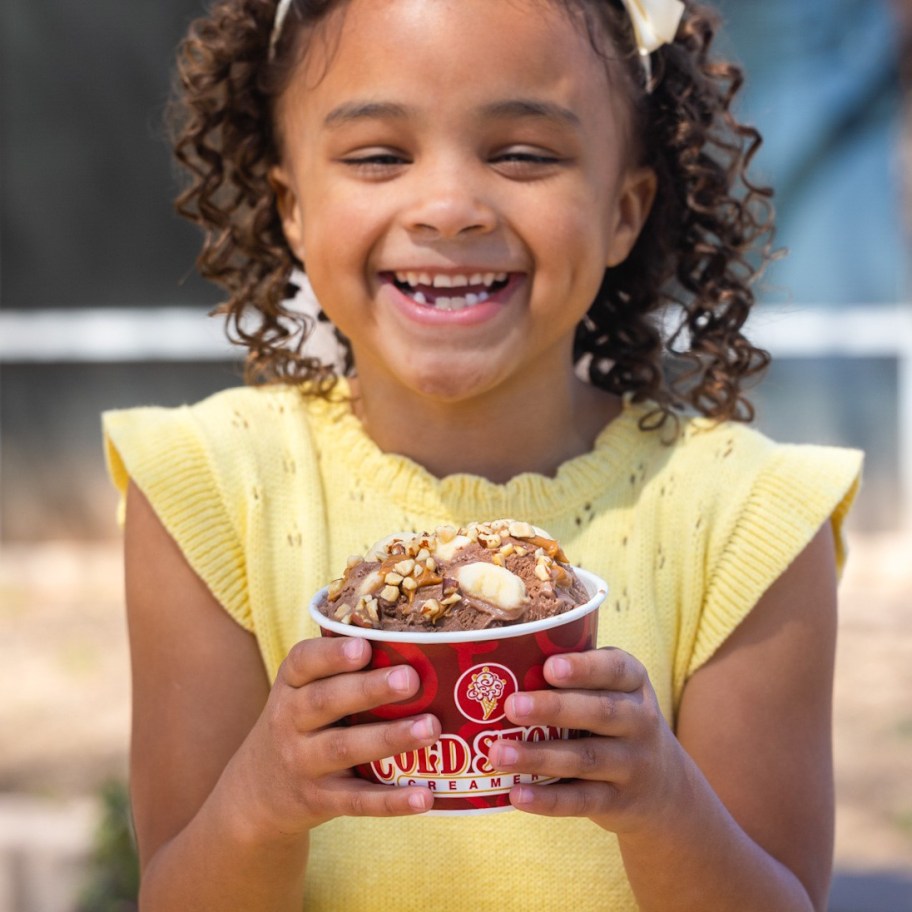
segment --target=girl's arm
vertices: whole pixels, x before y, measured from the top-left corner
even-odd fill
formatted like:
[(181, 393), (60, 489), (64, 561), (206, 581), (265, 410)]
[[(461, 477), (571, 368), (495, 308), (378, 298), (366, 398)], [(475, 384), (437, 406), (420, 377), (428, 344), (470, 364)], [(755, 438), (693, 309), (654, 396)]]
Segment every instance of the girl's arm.
[[(512, 798), (521, 809), (538, 814), (587, 816), (618, 835), (627, 873), (642, 912), (706, 912), (808, 912), (825, 910), (832, 860), (834, 802), (831, 747), (831, 703), (836, 625), (835, 567), (832, 535), (828, 524), (763, 597), (717, 653), (685, 686), (675, 737), (663, 719), (642, 665), (626, 653), (609, 649), (548, 660), (545, 677), (560, 690), (527, 694), (530, 710), (519, 715), (516, 695), (508, 705), (508, 716), (517, 724), (542, 723), (587, 729), (601, 735), (579, 741), (500, 745), (490, 758), (497, 768), (575, 777), (574, 783), (520, 789)], [(505, 762), (502, 752), (511, 749), (516, 758)]]
[(429, 809), (433, 798), (423, 789), (393, 789), (356, 780), (348, 770), (353, 764), (434, 743), (440, 725), (428, 716), (382, 725), (342, 729), (328, 726), (347, 712), (406, 698), (417, 692), (417, 675), (406, 667), (359, 673), (370, 657), (369, 647), (360, 640), (312, 640), (299, 643), (287, 657), (271, 690), (254, 638), (231, 619), (192, 570), (141, 493), (131, 485), (128, 495), (125, 551), (128, 618), (133, 680), (133, 724), (131, 754), (131, 789), (141, 868), (141, 908), (146, 912), (234, 909), (301, 912), (309, 830), (340, 814), (402, 815)]

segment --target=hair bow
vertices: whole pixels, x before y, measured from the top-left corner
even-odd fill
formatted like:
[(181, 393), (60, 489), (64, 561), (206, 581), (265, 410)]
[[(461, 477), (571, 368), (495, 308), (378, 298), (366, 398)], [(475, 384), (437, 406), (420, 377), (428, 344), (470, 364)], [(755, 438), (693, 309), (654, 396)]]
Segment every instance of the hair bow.
[(646, 75), (647, 91), (651, 91), (651, 67), (649, 55), (663, 45), (673, 42), (685, 8), (684, 3), (679, 0), (621, 0), (630, 18), (633, 28), (636, 42)]
[(284, 23), (292, 4), (292, 0), (279, 0), (276, 9), (273, 26), (269, 43), (268, 56), (271, 61), (275, 54), (277, 44), (281, 35)]

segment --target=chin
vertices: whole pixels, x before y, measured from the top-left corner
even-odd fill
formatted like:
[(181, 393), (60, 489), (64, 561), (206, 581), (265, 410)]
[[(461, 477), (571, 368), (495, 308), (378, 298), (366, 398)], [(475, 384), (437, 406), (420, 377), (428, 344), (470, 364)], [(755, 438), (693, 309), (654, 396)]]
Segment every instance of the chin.
[(444, 403), (451, 404), (467, 401), (492, 390), (498, 383), (498, 378), (492, 375), (490, 371), (479, 368), (474, 369), (464, 366), (445, 365), (441, 362), (437, 362), (424, 369), (417, 368), (413, 365), (408, 377), (403, 379), (410, 388), (423, 397)]

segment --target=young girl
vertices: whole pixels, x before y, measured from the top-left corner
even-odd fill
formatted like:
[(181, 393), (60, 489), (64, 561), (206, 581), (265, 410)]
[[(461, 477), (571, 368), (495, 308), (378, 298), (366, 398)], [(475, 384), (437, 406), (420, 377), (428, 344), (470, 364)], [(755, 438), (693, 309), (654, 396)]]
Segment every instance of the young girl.
[[(741, 333), (770, 222), (765, 195), (743, 176), (758, 137), (728, 113), (741, 75), (708, 55), (714, 22), (704, 7), (654, 0), (282, 0), (219, 0), (183, 44), (177, 154), (194, 176), (179, 205), (208, 231), (201, 268), (231, 292), (224, 310), (249, 355), (251, 385), (178, 410), (140, 409), (106, 415), (109, 466), (125, 497), (127, 598), (133, 669), (132, 789), (146, 912), (205, 910), (395, 909), (824, 910), (833, 836), (830, 708), (841, 525), (857, 485), (859, 454), (826, 448), (777, 446), (744, 426), (751, 413), (741, 389), (766, 361)], [(580, 741), (495, 745), (490, 758), (498, 770), (562, 776), (561, 784), (515, 787), (512, 812), (476, 817), (429, 816), (431, 791), (369, 784), (351, 774), (353, 765), (434, 744), (440, 723), (427, 715), (376, 725), (337, 727), (345, 714), (414, 696), (418, 677), (408, 666), (366, 672), (370, 649), (362, 640), (320, 640), (304, 609), (312, 593), (388, 532), (504, 517), (531, 521), (560, 539), (570, 559), (609, 580), (597, 651), (548, 660), (549, 691), (516, 693), (506, 707), (513, 724), (570, 726), (593, 733)], [(302, 268), (351, 357), (340, 377), (301, 347), (312, 321), (282, 305), (293, 267)]]

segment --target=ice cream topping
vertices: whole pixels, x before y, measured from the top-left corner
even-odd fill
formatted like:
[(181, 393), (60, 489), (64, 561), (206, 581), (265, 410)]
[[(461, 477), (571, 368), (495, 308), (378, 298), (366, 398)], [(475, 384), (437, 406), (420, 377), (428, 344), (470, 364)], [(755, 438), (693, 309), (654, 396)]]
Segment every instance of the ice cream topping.
[(392, 535), (375, 544), (366, 557), (350, 557), (342, 577), (331, 582), (321, 611), (333, 620), (366, 628), (383, 629), (470, 630), (543, 619), (585, 603), (590, 597), (572, 570), (558, 542), (529, 523), (510, 520), (470, 523), (464, 527), (442, 526), (429, 533)]

